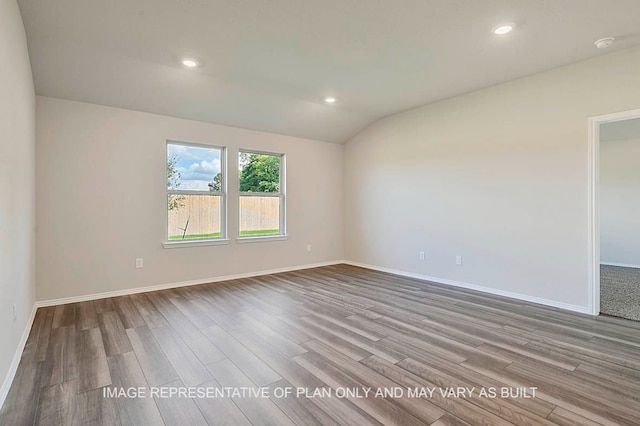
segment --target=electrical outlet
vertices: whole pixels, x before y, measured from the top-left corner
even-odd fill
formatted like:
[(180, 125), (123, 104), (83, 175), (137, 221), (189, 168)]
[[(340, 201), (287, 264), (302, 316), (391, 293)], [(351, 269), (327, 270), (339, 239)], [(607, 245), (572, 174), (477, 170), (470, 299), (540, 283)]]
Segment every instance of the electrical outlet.
[(462, 257), (463, 256), (456, 256), (456, 265), (461, 265), (463, 264)]
[(309, 244), (307, 246), (307, 252), (310, 252), (308, 253), (312, 252), (312, 246), (313, 245)]
[(13, 304), (13, 322), (16, 322), (17, 318), (17, 308), (16, 304)]
[(136, 258), (136, 262), (135, 264), (136, 268), (143, 268), (144, 265), (143, 258)]
[(419, 259), (421, 260), (425, 260), (425, 253), (424, 251), (420, 251), (419, 254)]

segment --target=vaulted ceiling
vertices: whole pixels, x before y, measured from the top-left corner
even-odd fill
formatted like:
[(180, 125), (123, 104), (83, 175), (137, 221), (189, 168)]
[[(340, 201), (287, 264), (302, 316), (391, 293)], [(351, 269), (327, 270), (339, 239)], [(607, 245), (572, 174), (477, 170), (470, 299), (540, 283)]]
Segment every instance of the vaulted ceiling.
[[(638, 22), (640, 2), (633, 0), (184, 0), (19, 0), (27, 34), (36, 89), (38, 94), (326, 141), (342, 143), (375, 120), (397, 112), (640, 43)], [(516, 24), (513, 32), (503, 36), (492, 35), (491, 28), (506, 21)], [(607, 50), (596, 49), (592, 42), (604, 36), (616, 36), (617, 42)], [(186, 56), (199, 60), (201, 67), (187, 70), (179, 61)], [(325, 96), (336, 96), (336, 104), (324, 103)]]

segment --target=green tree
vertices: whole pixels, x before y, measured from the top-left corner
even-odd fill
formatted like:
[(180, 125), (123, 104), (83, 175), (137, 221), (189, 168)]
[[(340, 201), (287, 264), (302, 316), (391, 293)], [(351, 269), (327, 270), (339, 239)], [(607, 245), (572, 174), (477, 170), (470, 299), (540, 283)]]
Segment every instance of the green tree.
[(260, 154), (242, 153), (240, 160), (241, 172), (240, 177), (239, 188), (241, 192), (278, 192), (280, 189), (280, 160), (279, 156)]
[[(167, 188), (171, 190), (172, 189), (178, 189), (180, 185), (180, 177), (181, 175), (176, 166), (177, 162), (180, 159), (175, 155), (168, 159), (167, 164)], [(168, 209), (171, 210), (177, 209), (184, 206), (184, 196), (173, 194), (168, 195)]]
[(222, 176), (221, 173), (217, 173), (212, 182), (208, 183), (209, 190), (213, 192), (221, 192), (222, 190), (222, 184), (221, 180)]

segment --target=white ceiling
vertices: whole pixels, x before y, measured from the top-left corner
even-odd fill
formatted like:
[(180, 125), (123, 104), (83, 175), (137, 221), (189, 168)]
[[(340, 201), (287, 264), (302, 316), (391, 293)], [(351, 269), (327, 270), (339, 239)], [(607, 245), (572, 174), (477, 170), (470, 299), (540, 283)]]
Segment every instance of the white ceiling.
[[(639, 43), (640, 1), (632, 0), (219, 0), (19, 0), (26, 28), (37, 94), (156, 113), (332, 142), (342, 143), (380, 117)], [(517, 23), (516, 31), (500, 38), (491, 33), (492, 26), (509, 21)], [(609, 35), (619, 38), (606, 52), (593, 47), (594, 40)], [(178, 60), (186, 55), (196, 58), (204, 65), (196, 70), (183, 69)], [(322, 101), (327, 94), (336, 96), (339, 102), (329, 106)]]

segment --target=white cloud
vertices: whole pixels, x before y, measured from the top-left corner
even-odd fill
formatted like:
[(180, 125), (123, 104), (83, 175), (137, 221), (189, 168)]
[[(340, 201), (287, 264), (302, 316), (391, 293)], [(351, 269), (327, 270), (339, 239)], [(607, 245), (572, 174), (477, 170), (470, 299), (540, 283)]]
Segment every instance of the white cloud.
[(207, 191), (209, 190), (208, 183), (212, 182), (214, 178), (220, 171), (220, 159), (215, 159), (211, 161), (202, 160), (202, 161), (193, 163), (187, 167), (177, 167), (177, 170), (180, 174), (180, 189), (185, 190), (202, 190)]
[(185, 180), (187, 181), (182, 181), (179, 189), (184, 190), (192, 190), (205, 191), (209, 191), (208, 183), (212, 181), (202, 180)]
[(209, 158), (216, 157), (220, 155), (220, 149), (212, 147), (196, 146), (174, 144), (170, 143), (167, 146), (169, 156), (177, 156), (182, 159), (191, 160), (198, 160), (204, 158)]
[(199, 163), (193, 163), (189, 168), (189, 172), (202, 173), (210, 173), (214, 174), (218, 173), (220, 169), (220, 161), (217, 159), (210, 161), (203, 160)]
[(220, 151), (215, 149), (185, 145), (178, 145), (168, 144), (168, 156), (177, 158), (176, 169), (180, 175), (179, 180), (180, 184), (179, 188), (185, 190), (200, 190), (209, 191), (208, 185), (221, 170)]
[(203, 160), (198, 163), (192, 163), (188, 168), (182, 167), (178, 167), (177, 169), (180, 173), (181, 177), (180, 181), (199, 180), (206, 180), (210, 182), (212, 181), (216, 174), (220, 173), (220, 160), (216, 159), (210, 161)]
[(169, 156), (178, 156), (187, 152), (187, 147), (183, 145), (179, 145), (169, 144), (168, 147), (168, 152)]

